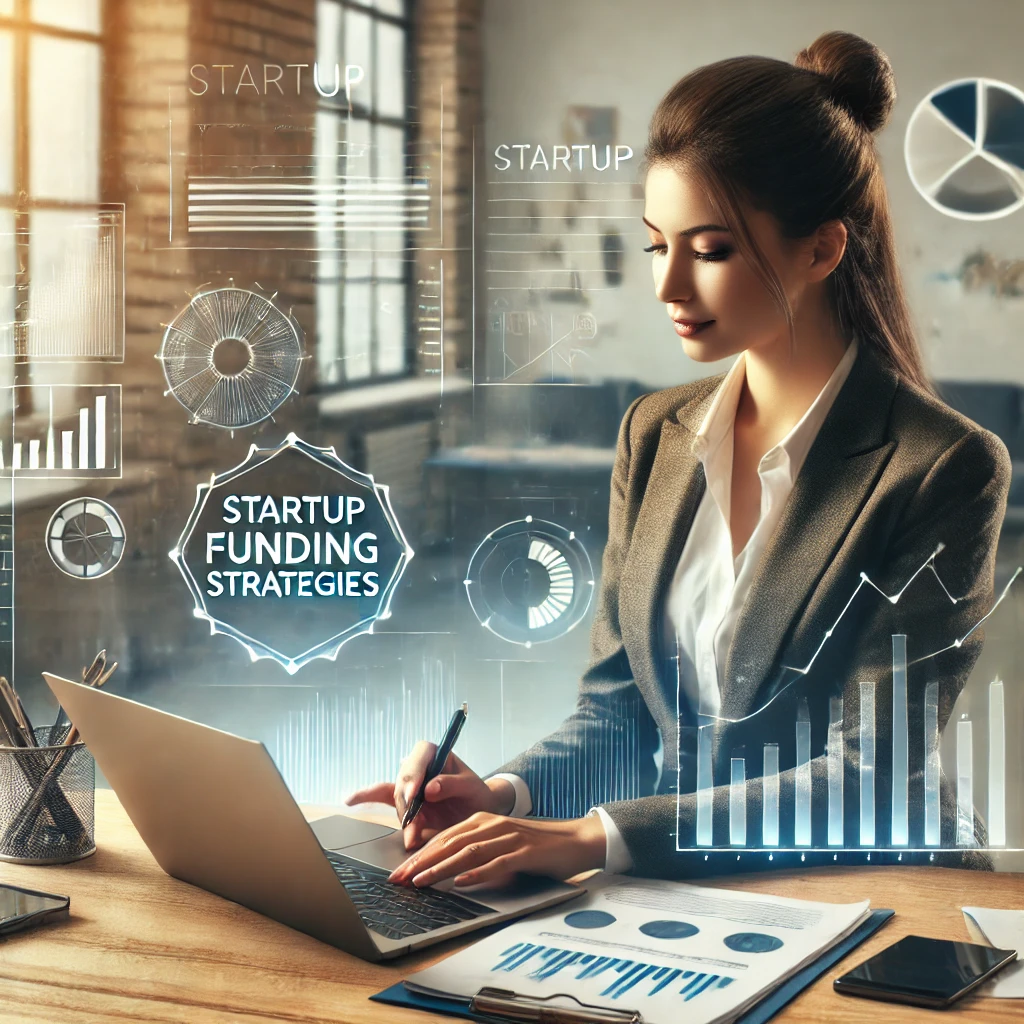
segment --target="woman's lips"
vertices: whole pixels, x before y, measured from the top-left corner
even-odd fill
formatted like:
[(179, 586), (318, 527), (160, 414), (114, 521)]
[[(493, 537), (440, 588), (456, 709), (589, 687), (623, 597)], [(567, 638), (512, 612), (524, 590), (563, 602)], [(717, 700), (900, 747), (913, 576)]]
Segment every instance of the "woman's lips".
[(673, 324), (677, 334), (682, 337), (693, 337), (711, 325), (716, 321), (712, 320), (701, 322), (683, 320), (673, 320)]

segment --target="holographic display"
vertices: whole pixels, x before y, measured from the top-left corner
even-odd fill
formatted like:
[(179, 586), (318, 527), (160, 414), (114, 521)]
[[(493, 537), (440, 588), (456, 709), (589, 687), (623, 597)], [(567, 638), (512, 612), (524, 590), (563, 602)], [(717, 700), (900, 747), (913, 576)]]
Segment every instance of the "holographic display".
[(335, 659), (342, 645), (355, 636), (372, 631), (375, 621), (388, 617), (392, 598), (413, 553), (392, 510), (387, 487), (347, 465), (330, 448), (315, 448), (291, 433), (281, 445), (267, 450), (252, 446), (245, 462), (197, 487), (196, 503), (176, 547), (170, 553), (195, 599), (195, 616), (208, 622), (211, 634), (226, 633), (244, 646), (252, 659), (272, 658), (293, 674), (313, 658)]
[[(652, 281), (645, 166), (647, 122), (677, 71), (640, 68), (665, 40), (656, 5), (642, 2), (631, 19), (609, 3), (450, 4), (445, 0), (348, 0), (110, 5), (17, 1), (0, 29), (0, 208), (0, 667), (36, 713), (48, 699), (40, 672), (72, 674), (106, 645), (127, 695), (265, 742), (299, 800), (329, 803), (390, 777), (418, 740), (436, 741), (463, 699), (473, 712), (456, 753), (483, 776), (536, 746), (544, 754), (527, 780), (535, 815), (568, 818), (615, 801), (660, 800), (666, 871), (808, 863), (940, 861), (948, 854), (1024, 867), (1024, 692), (1018, 627), (1024, 588), (1009, 578), (1024, 554), (1024, 363), (1012, 327), (1024, 294), (1024, 252), (1013, 250), (1024, 201), (1024, 76), (1016, 75), (1024, 9), (988, 0), (931, 19), (929, 40), (952, 53), (986, 17), (998, 20), (967, 79), (944, 80), (927, 48), (892, 44), (901, 101), (922, 81), (906, 115), (884, 129), (878, 152), (903, 145), (904, 162), (883, 164), (899, 264), (926, 367), (943, 401), (1005, 442), (1014, 473), (996, 567), (998, 601), (986, 617), (925, 648), (908, 612), (925, 586), (940, 615), (955, 615), (968, 583), (943, 576), (941, 515), (901, 491), (881, 516), (921, 510), (934, 534), (893, 581), (876, 571), (888, 555), (856, 539), (861, 517), (879, 508), (870, 488), (820, 577), (769, 588), (763, 618), (736, 632), (733, 684), (771, 665), (763, 690), (722, 684), (723, 714), (702, 716), (668, 673), (670, 634), (644, 648), (662, 627), (656, 595), (641, 609), (636, 596), (663, 571), (652, 541), (673, 537), (673, 510), (635, 487), (658, 440), (619, 429), (638, 397), (711, 377), (727, 367), (688, 359)], [(814, 536), (838, 503), (852, 460), (799, 505), (795, 532)], [(848, 675), (836, 654), (868, 606), (876, 617), (869, 672)], [(811, 40), (792, 0), (782, 0), (770, 49), (791, 60)], [(648, 946), (688, 941), (686, 908), (649, 908)], [(729, 273), (741, 256), (693, 236), (692, 281)], [(694, 998), (737, 972), (705, 965), (705, 974), (665, 979)], [(732, 53), (727, 5), (706, 5), (704, 27)], [(609, 507), (624, 498), (642, 507), (635, 522), (609, 539)], [(966, 683), (941, 671), (963, 646), (982, 652)], [(580, 696), (596, 657), (613, 693)], [(679, 313), (726, 318), (710, 302), (682, 297)], [(665, 448), (691, 453), (666, 411)], [(543, 948), (587, 950), (585, 928)], [(882, 447), (854, 457), (893, 475)], [(755, 644), (775, 623), (780, 644), (770, 658)]]
[(96, 579), (113, 571), (122, 559), (125, 543), (125, 528), (116, 510), (106, 502), (93, 498), (75, 498), (63, 504), (53, 514), (46, 528), (46, 548), (53, 562), (65, 575), (78, 579)]
[(159, 356), (170, 392), (191, 415), (192, 421), (232, 429), (252, 426), (272, 415), (293, 393), (303, 357), (300, 332), (295, 320), (276, 307), (271, 299), (255, 292), (237, 288), (222, 288), (198, 293), (167, 327)]
[[(892, 676), (856, 681), (859, 698), (852, 710), (840, 695), (817, 701), (813, 695), (833, 682), (815, 671), (815, 662), (835, 636), (844, 616), (858, 616), (857, 596), (892, 606), (917, 599), (916, 583), (926, 574), (936, 581), (952, 606), (958, 602), (943, 583), (936, 561), (942, 545), (896, 594), (886, 594), (865, 575), (807, 664), (777, 684), (771, 697), (741, 720), (703, 716), (695, 731), (680, 728), (680, 764), (691, 746), (696, 761), (694, 822), (680, 820), (678, 850), (722, 851), (728, 849), (770, 854), (799, 853), (801, 861), (829, 861), (857, 850), (868, 860), (932, 859), (939, 850), (1024, 847), (1024, 837), (1008, 838), (1006, 824), (1005, 684), (998, 677), (985, 685), (981, 723), (965, 710), (949, 723), (948, 768), (944, 774), (939, 708), (952, 704), (930, 677), (944, 651), (958, 648), (983, 624), (1004, 631), (1013, 614), (1009, 600), (1022, 569), (1017, 568), (981, 621), (937, 651), (914, 651), (914, 636), (894, 632), (890, 635)], [(719, 749), (723, 736), (739, 726), (742, 737), (759, 738), (753, 758), (750, 744), (729, 756)], [(727, 790), (723, 817), (716, 811), (716, 786)], [(818, 755), (825, 766), (819, 779), (811, 771)], [(680, 781), (680, 812), (691, 791)], [(783, 814), (780, 791), (791, 794)], [(753, 829), (750, 800), (759, 812)], [(977, 783), (983, 764), (987, 787)]]
[(918, 192), (936, 209), (950, 217), (967, 220), (988, 220), (1007, 216), (1024, 206), (1024, 92), (1013, 84), (986, 78), (962, 79), (937, 87), (918, 104), (907, 127), (904, 148), (907, 171)]
[(464, 583), (471, 606), (482, 625), (503, 639), (528, 646), (563, 636), (580, 622), (590, 605), (594, 588), (594, 579), (589, 556), (574, 532), (556, 524), (528, 517), (521, 521), (508, 523), (487, 535), (473, 554)]

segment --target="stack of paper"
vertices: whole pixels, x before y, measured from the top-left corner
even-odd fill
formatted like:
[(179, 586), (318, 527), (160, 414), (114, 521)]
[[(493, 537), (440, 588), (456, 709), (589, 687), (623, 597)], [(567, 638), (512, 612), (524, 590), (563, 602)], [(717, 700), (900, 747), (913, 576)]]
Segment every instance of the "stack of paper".
[[(1024, 911), (975, 907), (962, 907), (967, 927), (972, 939), (1000, 948), (1018, 950), (1019, 957), (1024, 955)], [(981, 991), (984, 995), (1002, 998), (1024, 998), (1024, 962), (1018, 960), (1001, 970)]]
[(586, 897), (514, 924), (406, 980), (412, 992), (468, 1000), (484, 987), (512, 990), (521, 997), (554, 998), (545, 1005), (584, 1006), (640, 1012), (645, 1024), (729, 1024), (869, 918), (869, 902), (837, 905), (614, 875), (595, 878)]

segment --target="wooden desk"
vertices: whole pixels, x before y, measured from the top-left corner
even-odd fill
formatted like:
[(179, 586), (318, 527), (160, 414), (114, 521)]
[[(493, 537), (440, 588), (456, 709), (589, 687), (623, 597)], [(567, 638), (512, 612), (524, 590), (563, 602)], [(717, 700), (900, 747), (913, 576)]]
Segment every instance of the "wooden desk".
[[(453, 940), (390, 964), (368, 964), (225, 900), (166, 876), (158, 867), (110, 790), (99, 790), (96, 799), (98, 852), (82, 862), (61, 867), (33, 867), (0, 863), (0, 882), (71, 895), (72, 920), (0, 939), (0, 1021), (81, 1024), (151, 1022), (190, 1024), (286, 1021), (296, 1024), (403, 1024), (442, 1019), (367, 1001), (368, 996), (458, 948), (463, 940)], [(780, 1022), (937, 1021), (934, 1012), (835, 995), (830, 986), (834, 976), (907, 933), (968, 940), (960, 906), (1024, 907), (1023, 876), (922, 868), (826, 868), (724, 880), (726, 886), (817, 900), (844, 901), (869, 896), (873, 906), (895, 908), (896, 918), (775, 1018)], [(1021, 1020), (1022, 1002), (970, 996), (942, 1019), (993, 1024)]]

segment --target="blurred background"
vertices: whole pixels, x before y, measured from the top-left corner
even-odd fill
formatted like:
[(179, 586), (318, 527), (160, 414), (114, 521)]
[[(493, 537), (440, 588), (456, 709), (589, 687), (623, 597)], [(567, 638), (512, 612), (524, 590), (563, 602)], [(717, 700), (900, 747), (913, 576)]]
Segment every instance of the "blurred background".
[[(1024, 472), (1021, 205), (1024, 201), (1024, 82), (1019, 59), (1024, 7), (1001, 0), (964, 4), (686, 2), (566, 0), (0, 0), (0, 373), (4, 373), (0, 526), (4, 669), (40, 722), (55, 708), (40, 671), (76, 676), (101, 646), (120, 663), (114, 692), (265, 742), (299, 800), (328, 803), (392, 773), (415, 738), (437, 738), (458, 701), (472, 708), (459, 753), (481, 773), (492, 769), (558, 724), (574, 705), (607, 527), (608, 485), (619, 418), (634, 396), (727, 369), (688, 362), (652, 293), (639, 167), (649, 116), (665, 90), (694, 66), (749, 52), (790, 60), (822, 31), (839, 28), (865, 35), (891, 57), (901, 98), (879, 141), (904, 272), (929, 372), (952, 404), (1000, 435)], [(243, 462), (251, 446), (274, 447), (291, 431), (385, 485), (414, 555), (393, 598), (390, 619), (292, 674), (209, 629), (171, 558), (203, 482)], [(986, 721), (989, 682), (1005, 679), (1008, 777), (1024, 778), (1019, 648), (1022, 595), (1012, 588), (957, 713)], [(1016, 474), (999, 551), (998, 589), (1023, 560), (1024, 484)], [(978, 98), (1006, 139), (1003, 166), (973, 156)], [(246, 316), (277, 339), (272, 362), (237, 344)], [(562, 587), (518, 578), (513, 566), (540, 553)], [(1024, 847), (1020, 798), (1008, 800), (1008, 832)], [(213, 369), (197, 369), (202, 348), (216, 350)], [(978, 755), (974, 787), (983, 794), (987, 768)], [(227, 400), (221, 380), (234, 381), (245, 400)], [(281, 605), (302, 631), (302, 605)]]

